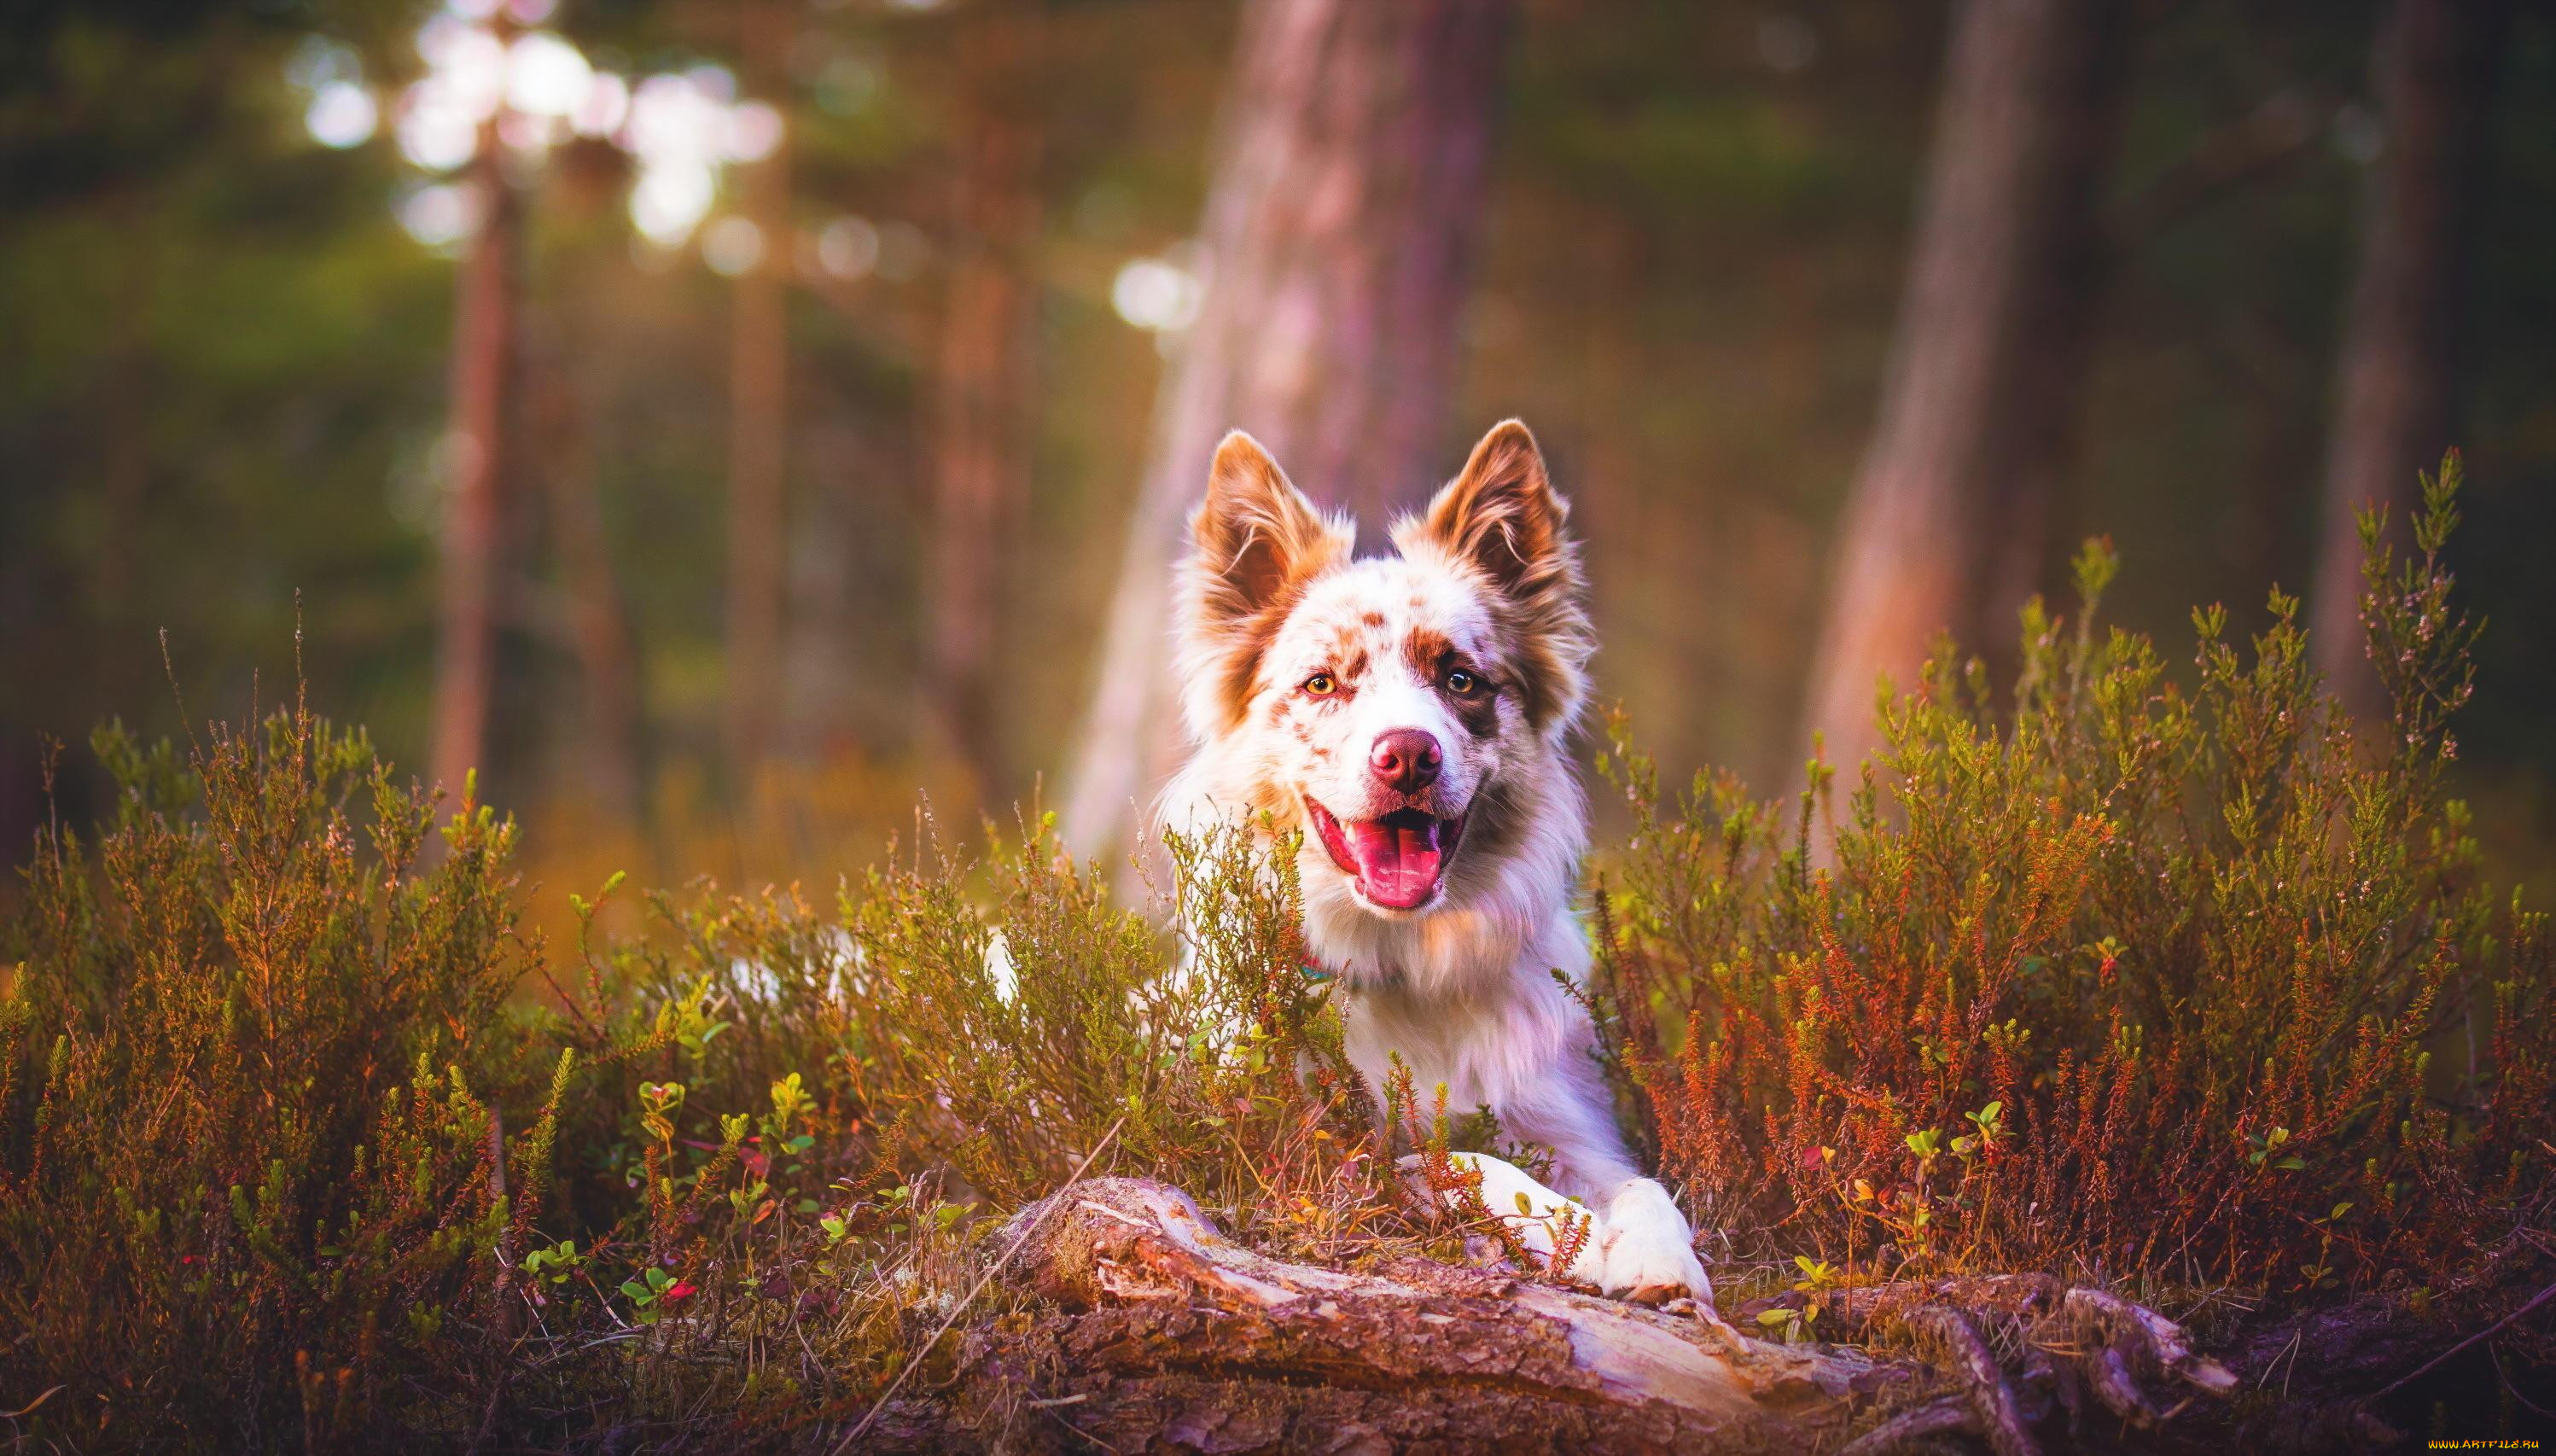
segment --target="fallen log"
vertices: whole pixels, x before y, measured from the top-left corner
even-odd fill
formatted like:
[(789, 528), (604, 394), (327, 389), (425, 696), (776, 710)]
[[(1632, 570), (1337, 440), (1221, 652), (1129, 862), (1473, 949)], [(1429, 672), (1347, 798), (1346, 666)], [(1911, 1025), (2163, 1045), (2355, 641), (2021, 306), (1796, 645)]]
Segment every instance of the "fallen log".
[[(1624, 1452), (1928, 1449), (1927, 1443), (1967, 1432), (2007, 1456), (2030, 1456), (2041, 1448), (2028, 1427), (2052, 1402), (2020, 1400), (1971, 1316), (1940, 1293), (1910, 1323), (1934, 1334), (1946, 1358), (1880, 1357), (1850, 1347), (1781, 1344), (1745, 1337), (1708, 1310), (1649, 1310), (1499, 1272), (1406, 1257), (1358, 1273), (1276, 1260), (1228, 1241), (1185, 1193), (1145, 1179), (1109, 1178), (1079, 1185), (1017, 1214), (1011, 1229), (1027, 1233), (1004, 1276), (1052, 1302), (1057, 1314), (1008, 1331), (982, 1327), (968, 1336), (949, 1385), (895, 1401), (863, 1442), (874, 1449), (1382, 1452), (1418, 1449)], [(2176, 1374), (2214, 1393), (2224, 1373), (2181, 1348), (2179, 1329), (2144, 1309), (2131, 1316), (2069, 1301), (2053, 1284), (2044, 1316), (2091, 1350), (2114, 1353), (2120, 1379)], [(2087, 1319), (2144, 1332), (2162, 1346), (2127, 1362), (2114, 1344), (2076, 1339)], [(2026, 1374), (2049, 1363), (2035, 1350)]]

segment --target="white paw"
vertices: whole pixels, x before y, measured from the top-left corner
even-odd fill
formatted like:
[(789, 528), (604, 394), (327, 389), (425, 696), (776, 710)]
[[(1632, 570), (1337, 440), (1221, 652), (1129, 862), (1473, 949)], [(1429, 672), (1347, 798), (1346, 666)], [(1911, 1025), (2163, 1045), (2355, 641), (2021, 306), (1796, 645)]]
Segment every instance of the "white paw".
[(1693, 1231), (1664, 1188), (1652, 1179), (1634, 1179), (1618, 1187), (1601, 1215), (1593, 1244), (1599, 1276), (1595, 1280), (1604, 1292), (1652, 1304), (1685, 1295), (1709, 1307), (1713, 1295), (1710, 1280), (1693, 1249)]
[[(1593, 1220), (1587, 1207), (1550, 1188), (1506, 1160), (1484, 1154), (1458, 1151), (1449, 1156), (1459, 1167), (1478, 1170), (1483, 1178), (1478, 1192), (1485, 1208), (1537, 1261), (1536, 1274), (1553, 1274), (1582, 1284), (1601, 1284), (1601, 1271), (1597, 1248), (1598, 1229), (1593, 1229), (1568, 1268), (1556, 1272), (1549, 1267), (1560, 1232), (1567, 1226)], [(1422, 1159), (1415, 1154), (1402, 1157), (1398, 1166), (1417, 1194), (1425, 1198), (1427, 1190), (1420, 1172)], [(1459, 1193), (1442, 1194), (1446, 1206), (1459, 1212)]]

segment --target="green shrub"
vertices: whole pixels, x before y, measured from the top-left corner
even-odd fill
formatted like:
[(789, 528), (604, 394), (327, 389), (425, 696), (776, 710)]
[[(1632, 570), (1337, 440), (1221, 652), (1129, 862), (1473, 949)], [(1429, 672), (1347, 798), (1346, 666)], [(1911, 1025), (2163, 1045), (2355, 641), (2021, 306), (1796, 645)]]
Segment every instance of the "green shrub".
[(2272, 595), (2272, 625), (2240, 654), (2218, 607), (2199, 611), (2194, 682), (2179, 687), (2147, 639), (2090, 625), (2115, 561), (2099, 542), (2078, 563), (2082, 615), (2070, 632), (2035, 603), (2024, 612), (2021, 675), (2004, 705), (1945, 645), (1909, 696), (1882, 699), (1885, 747), (1865, 769), (1823, 859), (1824, 765), (1794, 810), (1753, 802), (1733, 779), (1702, 775), (1672, 799), (1618, 728), (1601, 766), (1631, 809), (1633, 838), (1603, 885), (1598, 998), (1664, 1158), (1703, 1222), (1763, 1256), (1809, 1251), (1856, 1271), (2041, 1267), (2300, 1288), (2435, 1275), (2470, 1261), (2548, 1187), (2556, 987), (2542, 914), (2495, 908), (2481, 882), (2465, 807), (2440, 797), (2450, 716), (2469, 696), (2471, 624), (2454, 609), (2440, 550), (2455, 522), (2456, 457), (2427, 488), (2415, 559), (2400, 568), (2365, 520), (2370, 651), (2395, 705), (2389, 722), (2357, 729), (2310, 671), (2294, 598)]
[[(534, 949), (514, 942), (513, 829), (466, 802), (429, 858), (432, 807), (377, 766), (365, 740), (296, 710), (237, 733), (217, 731), (191, 769), (110, 728), (96, 742), (123, 795), (92, 856), (67, 829), (40, 834), (8, 953), (17, 963), (0, 1005), (0, 1379), (27, 1397), (60, 1387), (39, 1425), (88, 1444), (144, 1443), (177, 1430), (253, 1445), (290, 1444), (312, 1423), (353, 1422), (451, 1393), (460, 1379), (452, 1331), (493, 1317), (492, 1254), (504, 1229), (538, 1210), (503, 1191), (489, 1094), (536, 1086), (540, 1054), (502, 1007)], [(550, 1125), (537, 1113), (511, 1143), (518, 1188), (540, 1191)], [(368, 792), (369, 829), (359, 831), (347, 803)]]

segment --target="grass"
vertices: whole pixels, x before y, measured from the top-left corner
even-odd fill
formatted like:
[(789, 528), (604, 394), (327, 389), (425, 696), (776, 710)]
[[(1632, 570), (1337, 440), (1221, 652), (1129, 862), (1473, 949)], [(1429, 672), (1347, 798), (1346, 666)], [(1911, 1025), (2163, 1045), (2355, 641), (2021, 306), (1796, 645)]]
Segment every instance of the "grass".
[[(1459, 1130), (1423, 1088), (1362, 1088), (1341, 1056), (1338, 1012), (1305, 977), (1288, 860), (1239, 836), (1176, 843), (1167, 916), (1118, 907), (1038, 822), (956, 854), (927, 821), (891, 861), (815, 905), (798, 889), (647, 895), (637, 932), (599, 930), (620, 878), (568, 900), (574, 944), (527, 929), (514, 826), (464, 792), (449, 808), (300, 705), (179, 750), (104, 729), (93, 746), (122, 791), (111, 822), (41, 833), (0, 932), (0, 1393), (13, 1437), (74, 1448), (812, 1446), (841, 1433), (909, 1366), (923, 1390), (952, 1375), (967, 1328), (1034, 1317), (1002, 1279), (961, 1312), (1002, 1215), (1055, 1186), (1116, 1129), (1102, 1167), (1179, 1183), (1241, 1239), (1292, 1257), (1349, 1263), (1461, 1248), (1462, 1221), (1420, 1219), (1394, 1188), (1384, 1122), (1440, 1171)], [(2178, 683), (2146, 641), (2089, 626), (2111, 560), (2090, 551), (2078, 625), (2028, 613), (2022, 681), (2000, 698), (1948, 651), (1885, 713), (1889, 743), (1834, 817), (1826, 769), (1789, 808), (1706, 775), (1672, 796), (1619, 729), (1600, 760), (1637, 826), (1598, 874), (1592, 987), (1626, 1115), (1723, 1249), (1818, 1286), (1907, 1273), (2038, 1266), (2098, 1280), (2170, 1277), (2304, 1298), (2453, 1281), (2550, 1211), (2551, 971), (2542, 920), (2492, 895), (2441, 780), (2470, 638), (2441, 564), (2456, 482), (2444, 472), (2404, 565), (2373, 549), (2369, 621), (2398, 709), (2374, 735), (2344, 721), (2312, 680), (2289, 608), (2242, 654), (2205, 611), (2193, 672)]]

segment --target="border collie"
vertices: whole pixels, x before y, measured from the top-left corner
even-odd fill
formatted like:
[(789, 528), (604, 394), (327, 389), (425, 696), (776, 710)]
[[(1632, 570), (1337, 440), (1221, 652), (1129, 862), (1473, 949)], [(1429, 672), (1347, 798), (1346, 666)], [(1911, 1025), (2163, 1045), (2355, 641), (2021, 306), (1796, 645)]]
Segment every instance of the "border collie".
[[(1644, 1301), (1711, 1296), (1688, 1223), (1665, 1189), (1631, 1162), (1593, 1054), (1595, 1028), (1552, 976), (1584, 977), (1592, 954), (1574, 905), (1589, 817), (1568, 747), (1594, 646), (1575, 542), (1531, 432), (1514, 420), (1494, 427), (1422, 514), (1392, 523), (1393, 556), (1353, 560), (1354, 523), (1319, 514), (1254, 439), (1236, 431), (1219, 445), (1177, 587), (1183, 710), (1196, 748), (1163, 799), (1163, 822), (1189, 831), (1239, 818), (1274, 839), (1296, 832), (1307, 941), (1319, 968), (1341, 979), (1349, 1056), (1374, 1087), (1398, 1053), (1422, 1090), (1444, 1083), (1454, 1108), (1489, 1107), (1506, 1135), (1552, 1149), (1558, 1181), (1596, 1221), (1569, 1277)], [(1584, 1210), (1505, 1161), (1479, 1157), (1485, 1203), (1505, 1217), (1524, 1193), (1533, 1216), (1514, 1221), (1528, 1246), (1549, 1254), (1556, 1213)]]

